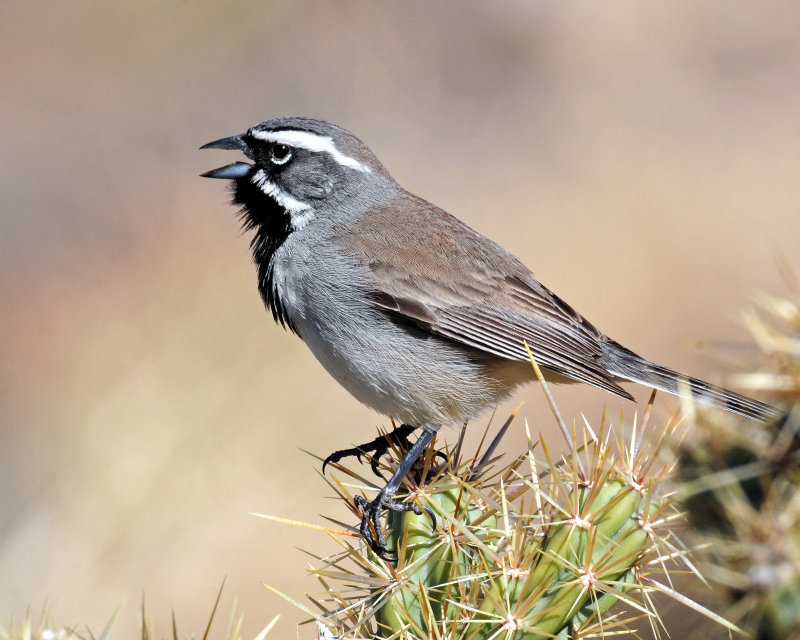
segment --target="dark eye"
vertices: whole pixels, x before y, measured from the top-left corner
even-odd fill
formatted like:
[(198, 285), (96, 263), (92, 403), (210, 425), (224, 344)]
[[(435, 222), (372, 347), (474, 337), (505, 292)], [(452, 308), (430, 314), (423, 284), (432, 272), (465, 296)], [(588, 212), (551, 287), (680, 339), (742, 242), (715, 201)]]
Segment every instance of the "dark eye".
[(273, 165), (282, 165), (288, 162), (292, 156), (292, 149), (290, 146), (283, 144), (274, 144), (270, 150), (270, 160)]

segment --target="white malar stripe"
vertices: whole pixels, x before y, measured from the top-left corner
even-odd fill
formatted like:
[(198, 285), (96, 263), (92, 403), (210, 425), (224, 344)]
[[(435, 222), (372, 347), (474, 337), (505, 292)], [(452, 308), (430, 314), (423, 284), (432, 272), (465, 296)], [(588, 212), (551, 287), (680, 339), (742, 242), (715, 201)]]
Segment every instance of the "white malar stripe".
[(332, 138), (311, 133), (306, 131), (289, 130), (281, 131), (253, 131), (249, 134), (258, 139), (270, 142), (280, 143), (314, 152), (327, 152), (341, 165), (350, 167), (363, 172), (371, 172), (370, 168), (353, 158), (342, 153), (335, 145)]
[(293, 227), (296, 229), (302, 228), (313, 218), (314, 214), (311, 206), (298, 200), (280, 189), (279, 187), (269, 180), (263, 170), (259, 170), (252, 176), (252, 182), (268, 196), (272, 198), (291, 215)]

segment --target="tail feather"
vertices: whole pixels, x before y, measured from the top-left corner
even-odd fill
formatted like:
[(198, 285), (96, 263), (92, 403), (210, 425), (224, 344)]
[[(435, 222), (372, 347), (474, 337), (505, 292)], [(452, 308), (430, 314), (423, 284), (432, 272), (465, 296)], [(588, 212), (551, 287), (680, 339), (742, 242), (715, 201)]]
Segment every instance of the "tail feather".
[(622, 347), (612, 355), (613, 363), (608, 364), (609, 371), (623, 378), (678, 396), (689, 397), (701, 403), (726, 410), (735, 414), (763, 422), (769, 422), (783, 416), (780, 410), (768, 404), (696, 378), (691, 377), (668, 368), (648, 361)]

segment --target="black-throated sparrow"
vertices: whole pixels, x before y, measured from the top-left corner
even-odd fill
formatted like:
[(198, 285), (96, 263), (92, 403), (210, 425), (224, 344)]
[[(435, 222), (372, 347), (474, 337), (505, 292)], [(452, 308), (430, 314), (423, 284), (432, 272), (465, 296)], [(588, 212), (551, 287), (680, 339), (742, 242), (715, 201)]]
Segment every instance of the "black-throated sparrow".
[[(246, 133), (205, 144), (202, 148), (241, 150), (252, 162), (236, 162), (202, 175), (233, 180), (233, 202), (241, 207), (245, 226), (255, 232), (252, 245), (260, 293), (276, 320), (300, 336), (329, 373), (363, 404), (424, 430), (390, 480), (370, 504), (360, 496), (361, 532), (378, 554), (386, 553), (378, 518), (388, 508), (418, 508), (395, 504), (390, 500), (413, 463), (441, 425), (466, 423), (503, 399), (518, 385), (535, 379), (525, 341), (548, 378), (558, 382), (584, 382), (633, 400), (618, 383), (629, 380), (675, 394), (689, 393), (698, 400), (761, 421), (778, 415), (774, 407), (647, 361), (603, 334), (559, 297), (544, 287), (516, 257), (446, 212), (401, 188), (366, 145), (339, 126), (309, 118), (276, 118), (251, 127)], [(370, 536), (370, 522), (378, 535)]]

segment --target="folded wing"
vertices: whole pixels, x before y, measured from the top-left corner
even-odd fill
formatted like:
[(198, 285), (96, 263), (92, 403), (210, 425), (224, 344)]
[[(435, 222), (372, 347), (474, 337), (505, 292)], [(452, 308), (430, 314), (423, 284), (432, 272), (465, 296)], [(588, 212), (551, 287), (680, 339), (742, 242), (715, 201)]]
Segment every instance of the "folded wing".
[[(627, 398), (633, 398), (616, 383), (602, 361), (608, 339), (566, 303), (535, 280), (533, 274), (509, 252), (432, 205), (409, 194), (405, 194), (395, 202), (370, 214), (348, 244), (357, 248), (357, 257), (372, 271), (372, 290), (367, 293), (377, 307), (410, 321), (435, 334), (502, 358), (527, 362), (526, 342), (540, 366), (577, 381), (588, 383)], [(392, 230), (391, 243), (386, 236), (387, 228)]]

